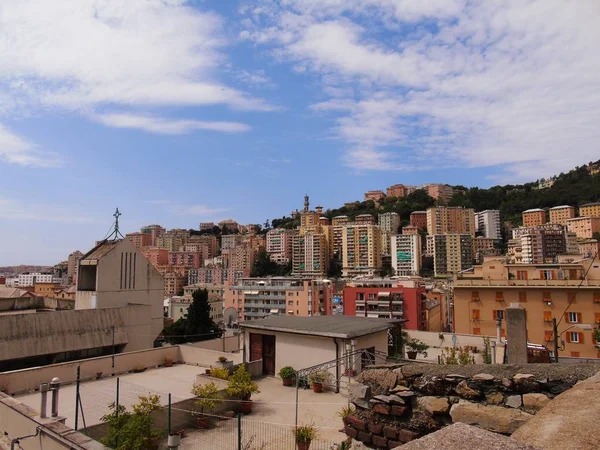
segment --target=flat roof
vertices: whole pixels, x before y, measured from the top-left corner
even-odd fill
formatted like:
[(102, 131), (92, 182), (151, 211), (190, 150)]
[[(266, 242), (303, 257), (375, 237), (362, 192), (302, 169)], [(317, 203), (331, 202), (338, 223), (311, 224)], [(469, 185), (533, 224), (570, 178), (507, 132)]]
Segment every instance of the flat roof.
[(401, 324), (408, 321), (404, 319), (390, 319), (368, 318), (336, 315), (338, 316), (324, 316), (302, 317), (292, 316), (270, 317), (258, 320), (244, 321), (240, 323), (240, 327), (245, 328), (252, 329), (276, 331), (299, 334), (306, 334), (327, 337), (352, 338), (367, 335), (386, 330), (397, 324)]
[(523, 213), (536, 212), (541, 212), (539, 211), (545, 212), (545, 210), (538, 208), (533, 208), (535, 209), (530, 209), (523, 211)]
[(550, 208), (552, 210), (568, 208), (574, 208), (573, 206), (567, 205), (560, 205), (562, 206), (557, 206)]
[(580, 205), (580, 207), (581, 207), (593, 206), (600, 205), (600, 202), (591, 202), (593, 203), (588, 203)]

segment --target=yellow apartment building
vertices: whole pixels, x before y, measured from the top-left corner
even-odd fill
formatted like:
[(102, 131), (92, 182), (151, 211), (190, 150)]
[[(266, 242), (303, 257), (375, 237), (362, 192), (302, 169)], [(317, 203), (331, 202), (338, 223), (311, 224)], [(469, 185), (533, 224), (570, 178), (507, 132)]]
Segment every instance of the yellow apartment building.
[(576, 214), (575, 213), (575, 208), (567, 205), (557, 206), (549, 209), (549, 213), (550, 223), (560, 224), (566, 226), (568, 220), (574, 218)]
[(530, 209), (522, 212), (523, 227), (529, 227), (541, 225), (547, 223), (546, 215), (546, 211), (542, 209), (536, 208), (534, 209)]
[(343, 259), (342, 272), (342, 276), (375, 275), (380, 272), (382, 265), (382, 239), (381, 230), (379, 226), (367, 223), (356, 223), (345, 226), (342, 231)]
[(458, 207), (434, 207), (428, 209), (426, 213), (427, 227), (427, 233), (430, 235), (451, 233), (454, 234), (469, 234), (474, 237), (476, 228), (475, 223), (475, 213), (473, 209)]
[(595, 233), (600, 232), (600, 217), (579, 217), (567, 220), (567, 227), (568, 231), (576, 234), (577, 238), (586, 239), (592, 239)]
[[(594, 358), (600, 357), (600, 352), (589, 326), (598, 327), (600, 323), (600, 261), (588, 259), (575, 263), (543, 264), (507, 264), (504, 258), (487, 258), (482, 265), (475, 266), (472, 272), (456, 275), (454, 281), (454, 320), (456, 333), (475, 334), (496, 336), (496, 319), (505, 319), (505, 309), (513, 303), (518, 303), (527, 310), (528, 342), (545, 345), (552, 351), (554, 338), (552, 322), (554, 317), (559, 323), (558, 328), (560, 341), (564, 341), (564, 346), (558, 353), (563, 356)], [(502, 320), (502, 334), (505, 335), (506, 324)]]
[(595, 202), (597, 203), (590, 203), (584, 204), (579, 207), (579, 215), (582, 217), (600, 217), (600, 202)]

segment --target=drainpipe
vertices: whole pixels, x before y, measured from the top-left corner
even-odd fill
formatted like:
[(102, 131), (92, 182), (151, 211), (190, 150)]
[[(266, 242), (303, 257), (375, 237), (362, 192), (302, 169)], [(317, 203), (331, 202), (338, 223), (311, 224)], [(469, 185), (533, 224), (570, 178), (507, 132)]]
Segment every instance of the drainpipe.
[(54, 377), (50, 383), (50, 391), (52, 392), (51, 405), (51, 417), (58, 417), (59, 413), (58, 411), (59, 403), (59, 398), (60, 380), (58, 377)]
[(38, 436), (39, 432), (39, 427), (36, 427), (36, 433), (32, 435), (29, 435), (15, 438), (11, 440), (11, 450), (15, 450), (17, 449), (16, 445), (19, 445), (19, 448), (21, 448), (20, 444), (20, 440), (26, 439)]
[(338, 393), (340, 392), (340, 364), (339, 357), (340, 359), (339, 350), (339, 344), (336, 337), (335, 339), (334, 337), (335, 348), (336, 348), (335, 352), (336, 360), (336, 388), (335, 392)]

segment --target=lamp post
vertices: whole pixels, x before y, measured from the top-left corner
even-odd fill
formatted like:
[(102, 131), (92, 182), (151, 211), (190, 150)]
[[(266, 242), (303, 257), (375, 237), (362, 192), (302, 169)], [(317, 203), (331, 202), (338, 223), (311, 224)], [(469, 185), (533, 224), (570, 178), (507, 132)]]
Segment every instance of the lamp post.
[[(576, 328), (583, 330), (591, 330), (594, 328), (588, 324), (574, 324), (564, 330), (559, 334), (558, 331), (558, 327), (557, 323), (556, 318), (553, 318), (553, 325), (554, 347), (554, 359), (557, 364), (559, 362), (558, 357), (558, 353), (559, 349), (564, 351), (564, 342), (560, 337), (566, 332), (571, 329)], [(559, 347), (559, 339), (561, 345)]]

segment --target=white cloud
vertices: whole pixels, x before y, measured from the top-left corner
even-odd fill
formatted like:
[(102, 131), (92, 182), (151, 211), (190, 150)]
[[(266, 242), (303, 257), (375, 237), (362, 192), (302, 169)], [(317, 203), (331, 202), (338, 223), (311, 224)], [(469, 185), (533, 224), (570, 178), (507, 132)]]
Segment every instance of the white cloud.
[(60, 165), (60, 161), (56, 155), (40, 152), (35, 145), (10, 131), (0, 123), (0, 162), (25, 166), (52, 167)]
[(600, 9), (595, 2), (564, 2), (560, 0), (506, 0), (495, 2), (468, 2), (464, 0), (400, 0), (393, 2), (382, 0), (292, 0), (282, 3), (266, 0), (251, 2), (241, 11), (244, 16), (242, 37), (260, 44), (267, 43), (270, 52), (277, 60), (290, 62), (294, 71), (304, 71), (320, 80), (326, 100), (313, 104), (314, 112), (332, 117), (334, 135), (348, 145), (343, 161), (354, 169), (381, 170), (432, 169), (451, 166), (474, 167), (501, 166), (506, 172), (499, 176), (505, 181), (522, 181), (558, 172), (597, 158), (600, 139), (600, 53), (596, 50), (600, 37)]
[(181, 134), (188, 133), (195, 130), (207, 130), (231, 133), (237, 133), (249, 131), (250, 127), (245, 124), (234, 122), (216, 121), (176, 120), (144, 115), (122, 114), (114, 114), (96, 115), (95, 119), (108, 126), (120, 128), (131, 128), (138, 129), (157, 134)]

